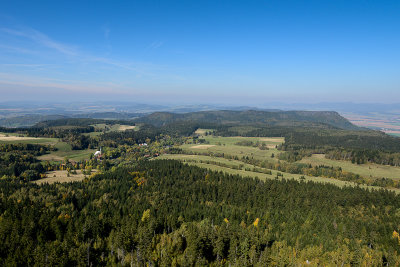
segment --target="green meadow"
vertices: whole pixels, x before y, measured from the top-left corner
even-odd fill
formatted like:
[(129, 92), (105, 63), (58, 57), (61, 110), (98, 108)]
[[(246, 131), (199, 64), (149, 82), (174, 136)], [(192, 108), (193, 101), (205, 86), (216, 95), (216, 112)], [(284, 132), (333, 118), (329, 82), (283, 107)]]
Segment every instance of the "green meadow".
[(51, 153), (43, 155), (38, 157), (39, 160), (46, 161), (54, 161), (52, 162), (62, 161), (66, 158), (70, 159), (71, 160), (78, 161), (86, 159), (89, 159), (91, 155), (95, 152), (95, 149), (76, 150), (72, 150), (71, 146), (68, 144), (60, 141), (55, 144), (57, 151), (52, 151)]
[(0, 143), (13, 143), (34, 144), (51, 145), (57, 148), (57, 151), (52, 151), (48, 154), (43, 155), (38, 157), (39, 160), (48, 161), (63, 161), (66, 157), (72, 160), (77, 161), (90, 158), (90, 155), (96, 151), (94, 149), (78, 150), (72, 150), (71, 146), (68, 143), (60, 141), (60, 139), (56, 138), (40, 138), (28, 137), (14, 134), (0, 133)]
[[(355, 183), (324, 177), (316, 177), (304, 175), (287, 173), (258, 167), (255, 167), (259, 170), (266, 170), (271, 171), (271, 174), (267, 174), (259, 172), (253, 171), (254, 166), (239, 161), (216, 157), (197, 155), (169, 154), (164, 154), (156, 159), (170, 159), (179, 160), (188, 164), (209, 169), (213, 171), (222, 171), (231, 174), (246, 177), (258, 178), (262, 180), (269, 179), (289, 179), (302, 180), (303, 176), (305, 181), (311, 181), (321, 183), (328, 183), (336, 185), (340, 187), (349, 186), (358, 186), (363, 188), (378, 189), (381, 187), (361, 185)], [(400, 193), (400, 189), (390, 189), (397, 193)], [(218, 165), (218, 163), (224, 164), (224, 166)], [(277, 176), (278, 172), (282, 176)]]
[[(207, 168), (214, 170), (221, 170), (233, 174), (239, 174), (244, 176), (257, 177), (261, 179), (275, 179), (278, 173), (284, 176), (279, 176), (279, 178), (287, 178), (300, 179), (300, 177), (304, 177), (306, 181), (312, 181), (326, 183), (332, 183), (341, 186), (358, 186), (372, 188), (380, 188), (371, 186), (363, 186), (350, 182), (324, 177), (314, 177), (303, 175), (288, 173), (256, 167), (257, 172), (253, 170), (255, 166), (236, 160), (210, 156), (206, 155), (193, 155), (196, 153), (224, 153), (225, 155), (236, 156), (240, 159), (243, 157), (247, 157), (270, 162), (277, 162), (279, 153), (283, 153), (275, 147), (284, 142), (284, 138), (276, 137), (219, 137), (208, 135), (209, 136), (202, 135), (213, 130), (207, 129), (198, 129), (197, 133), (201, 139), (205, 139), (205, 143), (199, 144), (188, 143), (180, 146), (183, 150), (185, 154), (162, 155), (159, 159), (175, 159), (183, 161), (189, 164)], [(353, 164), (348, 161), (330, 160), (325, 158), (324, 155), (314, 155), (311, 157), (305, 158), (298, 162), (314, 165), (323, 165), (336, 167), (340, 167), (345, 171), (355, 173), (367, 178), (383, 178), (400, 179), (400, 168), (375, 164), (365, 164), (361, 165)], [(264, 143), (268, 148), (268, 150), (262, 150), (258, 147), (238, 145), (243, 141), (250, 141), (254, 143)], [(271, 171), (271, 174), (262, 173)], [(392, 189), (398, 193), (400, 190)]]
[(94, 130), (107, 131), (117, 131), (134, 130), (132, 129), (137, 130), (137, 126), (128, 125), (118, 124), (110, 124), (103, 123), (99, 124), (90, 125), (92, 126), (96, 129)]
[(33, 144), (50, 144), (54, 145), (58, 142), (58, 138), (39, 138), (23, 136), (19, 134), (5, 133), (1, 133), (0, 131), (0, 143), (14, 143)]
[(389, 166), (385, 165), (373, 164), (354, 164), (349, 161), (337, 160), (326, 159), (324, 154), (315, 154), (310, 157), (304, 158), (299, 162), (310, 164), (314, 166), (323, 165), (336, 167), (340, 167), (346, 171), (355, 173), (365, 177), (378, 178), (383, 178), (381, 177), (395, 179), (397, 180), (400, 179), (400, 167)]
[[(259, 137), (224, 137), (206, 136), (199, 137), (206, 140), (206, 144), (185, 144), (180, 147), (187, 152), (203, 152), (224, 153), (230, 155), (241, 157), (246, 156), (261, 160), (269, 159), (273, 161), (277, 161), (276, 157), (272, 157), (272, 153), (275, 156), (281, 152), (276, 149), (276, 146), (284, 142), (284, 138), (279, 137), (275, 138)], [(263, 143), (268, 147), (268, 150), (262, 150), (257, 147), (237, 145), (235, 144), (242, 141), (251, 141), (254, 143), (258, 142)]]

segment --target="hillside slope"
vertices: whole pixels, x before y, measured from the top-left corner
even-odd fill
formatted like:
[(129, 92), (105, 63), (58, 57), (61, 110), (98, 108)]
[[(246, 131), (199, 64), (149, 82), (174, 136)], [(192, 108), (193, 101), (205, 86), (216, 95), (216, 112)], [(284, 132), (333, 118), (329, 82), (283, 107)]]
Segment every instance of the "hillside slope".
[(211, 111), (195, 112), (180, 114), (165, 112), (157, 112), (137, 119), (136, 122), (140, 122), (152, 124), (156, 126), (164, 125), (170, 123), (180, 121), (193, 121), (213, 123), (224, 124), (251, 125), (270, 125), (291, 126), (299, 123), (310, 123), (325, 124), (339, 128), (349, 130), (358, 130), (362, 129), (354, 125), (336, 112), (332, 111), (278, 111), (274, 112), (270, 111), (254, 111), (256, 110), (238, 111), (223, 110), (219, 111)]

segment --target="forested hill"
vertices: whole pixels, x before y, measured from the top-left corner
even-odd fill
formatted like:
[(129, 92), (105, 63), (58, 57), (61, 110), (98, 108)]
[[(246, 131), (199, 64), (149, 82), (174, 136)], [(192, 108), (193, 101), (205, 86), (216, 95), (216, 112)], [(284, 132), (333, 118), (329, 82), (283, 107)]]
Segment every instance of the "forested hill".
[(338, 128), (348, 130), (360, 130), (362, 129), (354, 125), (336, 112), (332, 111), (288, 111), (270, 110), (266, 111), (256, 110), (220, 110), (216, 111), (204, 111), (183, 113), (157, 112), (144, 116), (144, 114), (134, 113), (104, 112), (98, 113), (67, 115), (27, 115), (19, 117), (4, 118), (0, 119), (0, 126), (9, 127), (25, 127), (32, 126), (39, 127), (44, 125), (53, 124), (49, 121), (60, 120), (59, 125), (62, 119), (71, 122), (84, 121), (84, 119), (101, 120), (120, 120), (139, 122), (150, 124), (157, 126), (161, 126), (176, 122), (187, 122), (206, 123), (230, 125), (276, 126), (302, 126), (329, 125)]
[(164, 112), (157, 112), (137, 119), (136, 121), (152, 124), (158, 126), (179, 121), (193, 121), (213, 123), (224, 124), (251, 125), (266, 125), (293, 126), (299, 123), (309, 123), (326, 124), (343, 129), (352, 130), (359, 130), (360, 128), (354, 125), (336, 112), (332, 111), (254, 111), (256, 110), (238, 111), (223, 110), (219, 111), (210, 111), (194, 112), (179, 114)]
[(305, 266), (307, 261), (311, 266), (399, 266), (400, 239), (398, 231), (400, 196), (388, 191), (370, 191), (354, 187), (339, 188), (333, 185), (273, 179), (264, 181), (211, 171), (173, 161), (154, 160), (123, 167), (116, 167), (81, 183), (43, 185), (27, 184), (14, 180), (0, 180), (0, 266), (211, 266)]
[(118, 123), (123, 124), (134, 125), (134, 123), (130, 121), (120, 120), (107, 120), (103, 119), (85, 118), (61, 118), (63, 119), (52, 120), (48, 120), (36, 123), (33, 127), (34, 128), (44, 128), (62, 126), (69, 126), (86, 127), (95, 124), (108, 124), (106, 123), (112, 124), (116, 124)]
[[(0, 127), (7, 127), (11, 128), (20, 127), (41, 127), (44, 125), (52, 124), (51, 121), (59, 120), (57, 124), (62, 125), (64, 119), (67, 123), (73, 122), (75, 123), (81, 119), (83, 123), (84, 119), (96, 121), (97, 120), (101, 120), (104, 122), (105, 120), (124, 121), (129, 121), (133, 119), (144, 115), (140, 113), (111, 112), (94, 112), (92, 113), (66, 114), (54, 114), (56, 115), (48, 114), (30, 114), (12, 117), (0, 118)], [(44, 124), (40, 123), (44, 122)]]

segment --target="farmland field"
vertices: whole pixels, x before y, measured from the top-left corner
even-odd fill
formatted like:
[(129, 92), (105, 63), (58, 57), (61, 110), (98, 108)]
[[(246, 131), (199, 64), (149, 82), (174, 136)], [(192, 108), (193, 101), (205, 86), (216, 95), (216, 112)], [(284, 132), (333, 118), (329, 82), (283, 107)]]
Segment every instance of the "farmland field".
[[(206, 140), (206, 144), (197, 145), (195, 144), (185, 144), (180, 147), (188, 153), (193, 152), (204, 152), (223, 153), (229, 155), (241, 157), (245, 156), (252, 157), (255, 159), (262, 160), (268, 159), (272, 161), (277, 161), (276, 157), (272, 158), (272, 154), (276, 155), (282, 152), (275, 148), (276, 146), (281, 144), (284, 142), (284, 138), (278, 137), (267, 138), (265, 137), (224, 137), (206, 136), (199, 137)], [(268, 150), (261, 150), (257, 147), (237, 145), (237, 143), (243, 141), (250, 141), (254, 143), (258, 142), (263, 143), (268, 147)]]
[(196, 130), (195, 133), (195, 134), (200, 135), (205, 135), (206, 132), (212, 132), (215, 130), (209, 129), (200, 129), (200, 128)]
[(122, 131), (135, 129), (136, 127), (137, 126), (125, 125), (118, 125), (117, 131)]
[(343, 113), (343, 116), (350, 120), (353, 124), (360, 126), (379, 130), (391, 135), (400, 136), (400, 125), (397, 114), (377, 113), (371, 113), (367, 115), (363, 115), (352, 113)]
[(48, 154), (43, 155), (38, 157), (39, 160), (48, 161), (63, 161), (66, 157), (72, 160), (77, 161), (90, 158), (90, 155), (94, 153), (96, 149), (76, 150), (72, 150), (71, 146), (67, 143), (61, 141), (57, 138), (38, 138), (21, 136), (13, 135), (8, 135), (0, 132), (0, 143), (15, 143), (32, 144), (53, 145), (58, 151), (52, 151)]
[(132, 130), (137, 128), (137, 126), (128, 125), (116, 124), (108, 124), (103, 123), (99, 124), (91, 125), (94, 126), (96, 130), (107, 131), (119, 131)]
[(324, 154), (315, 154), (310, 157), (304, 158), (299, 162), (310, 164), (314, 166), (323, 165), (337, 167), (341, 167), (343, 170), (361, 175), (365, 177), (380, 178), (387, 178), (396, 179), (396, 180), (400, 179), (400, 167), (389, 166), (376, 164), (354, 164), (348, 161), (326, 159)]
[[(180, 146), (186, 153), (207, 151), (217, 153), (224, 153), (230, 155), (235, 155), (239, 157), (247, 156), (259, 160), (278, 161), (277, 157), (271, 158), (272, 154), (277, 155), (283, 152), (274, 147), (284, 142), (284, 138), (268, 137), (225, 137), (203, 136), (207, 143), (207, 145), (199, 145), (187, 144)], [(314, 165), (313, 166), (323, 165), (336, 167), (340, 167), (345, 171), (355, 173), (367, 178), (387, 178), (399, 180), (400, 178), (400, 167), (387, 166), (376, 164), (354, 164), (348, 161), (326, 159), (323, 154), (316, 154), (311, 157), (305, 158), (298, 162)], [(265, 143), (269, 149), (267, 150), (261, 150), (257, 147), (243, 146), (235, 145), (240, 141), (248, 141)]]
[[(34, 181), (32, 182), (40, 185), (45, 183), (52, 184), (58, 182), (63, 183), (67, 182), (71, 182), (82, 181), (85, 177), (81, 170), (76, 170), (77, 174), (70, 174), (69, 178), (68, 176), (68, 172), (65, 170), (61, 170), (57, 171), (46, 172), (47, 177), (45, 178)], [(92, 171), (93, 174), (96, 171)]]
[(130, 125), (116, 124), (112, 124), (101, 123), (97, 124), (91, 125), (92, 126), (96, 129), (95, 130), (94, 132), (86, 133), (84, 134), (91, 137), (95, 137), (100, 135), (104, 133), (103, 132), (123, 131), (130, 130), (134, 130), (136, 131), (140, 128), (137, 126)]
[[(244, 176), (257, 177), (261, 179), (271, 179), (276, 178), (278, 173), (283, 174), (278, 178), (290, 178), (299, 179), (303, 176), (306, 181), (312, 181), (326, 183), (332, 183), (341, 186), (353, 186), (357, 184), (351, 182), (338, 180), (338, 179), (322, 177), (314, 177), (305, 175), (286, 173), (281, 171), (271, 170), (244, 163), (243, 161), (211, 156), (215, 153), (232, 156), (236, 156), (240, 159), (244, 157), (252, 158), (258, 160), (272, 162), (278, 162), (277, 155), (282, 152), (275, 147), (284, 142), (284, 138), (268, 137), (219, 137), (208, 135), (210, 136), (200, 136), (201, 139), (205, 139), (205, 144), (184, 144), (179, 147), (183, 150), (184, 154), (163, 155), (158, 159), (175, 159), (183, 161), (189, 164), (207, 168), (213, 170), (221, 170), (233, 174), (239, 174)], [(400, 179), (400, 168), (380, 165), (376, 164), (366, 165), (357, 165), (347, 161), (338, 161), (325, 159), (323, 155), (313, 155), (313, 157), (304, 159), (299, 162), (314, 165), (322, 165), (340, 167), (345, 171), (355, 173), (367, 178), (384, 178)], [(258, 147), (239, 145), (245, 143), (254, 144), (258, 142), (267, 146), (268, 150), (262, 150)], [(194, 155), (197, 153), (211, 153), (208, 155)], [(371, 186), (363, 186), (361, 187), (378, 188)], [(400, 192), (397, 188), (392, 190)], [(200, 133), (207, 131), (197, 131)], [(269, 170), (272, 174), (268, 174)]]
[(72, 160), (78, 161), (81, 160), (90, 158), (90, 154), (91, 156), (95, 151), (95, 149), (76, 150), (72, 150), (71, 146), (68, 144), (64, 142), (56, 142), (55, 147), (59, 150), (55, 151), (51, 151), (51, 153), (50, 154), (46, 154), (38, 157), (39, 160), (48, 161), (63, 161), (66, 157)]
[[(230, 174), (239, 175), (246, 177), (258, 178), (262, 180), (269, 179), (276, 179), (278, 173), (283, 175), (278, 177), (280, 178), (300, 180), (303, 176), (305, 181), (310, 181), (322, 183), (328, 183), (336, 185), (340, 187), (347, 186), (359, 186), (365, 188), (375, 189), (379, 189), (381, 187), (361, 185), (346, 181), (343, 181), (331, 178), (321, 177), (316, 177), (304, 175), (287, 173), (274, 170), (270, 170), (272, 174), (267, 174), (259, 172), (253, 171), (254, 166), (249, 164), (244, 163), (239, 161), (222, 158), (198, 155), (164, 154), (156, 159), (173, 159), (182, 161), (188, 164), (209, 169), (213, 171), (222, 171)], [(400, 193), (400, 189), (390, 189), (397, 193)], [(262, 170), (268, 170), (268, 169), (257, 167), (257, 169)], [(224, 164), (224, 166), (218, 165), (217, 166), (218, 162)], [(240, 169), (236, 168), (240, 167)]]
[(56, 151), (49, 153), (51, 154), (46, 154), (38, 157), (39, 160), (46, 161), (62, 161), (66, 158), (67, 158), (71, 160), (77, 161), (85, 159), (89, 159), (90, 157), (95, 151), (94, 149), (88, 149), (84, 150), (80, 150), (62, 151)]
[(0, 143), (15, 143), (34, 144), (54, 144), (58, 142), (58, 138), (40, 138), (21, 136), (15, 134), (1, 133), (0, 134)]

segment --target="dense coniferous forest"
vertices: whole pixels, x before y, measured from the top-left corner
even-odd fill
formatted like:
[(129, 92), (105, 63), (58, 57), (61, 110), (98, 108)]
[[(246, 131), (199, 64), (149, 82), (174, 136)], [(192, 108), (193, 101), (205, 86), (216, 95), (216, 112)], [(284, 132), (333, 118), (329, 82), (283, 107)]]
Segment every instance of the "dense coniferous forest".
[(296, 265), (308, 262), (317, 265), (386, 265), (393, 266), (400, 263), (400, 244), (398, 239), (400, 212), (400, 197), (388, 191), (372, 191), (351, 187), (341, 189), (335, 186), (286, 180), (273, 180), (263, 181), (224, 174), (182, 164), (176, 161), (149, 161), (107, 171), (81, 183), (44, 185), (22, 184), (14, 180), (2, 180), (0, 204), (0, 245), (1, 265), (59, 265), (63, 266), (80, 265), (177, 265), (186, 266), (195, 264), (240, 265)]

